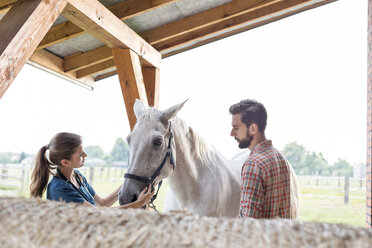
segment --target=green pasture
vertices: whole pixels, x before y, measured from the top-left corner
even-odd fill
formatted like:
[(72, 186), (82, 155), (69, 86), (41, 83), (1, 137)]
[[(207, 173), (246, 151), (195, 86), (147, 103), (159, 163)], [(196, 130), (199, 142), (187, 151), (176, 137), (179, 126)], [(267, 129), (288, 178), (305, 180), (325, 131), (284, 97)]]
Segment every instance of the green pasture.
[[(344, 178), (331, 178), (299, 177), (300, 191), (300, 212), (299, 219), (305, 221), (309, 221), (346, 224), (356, 226), (365, 227), (366, 198), (365, 185), (365, 180), (350, 180), (349, 203), (344, 205)], [(95, 190), (99, 195), (104, 196), (110, 193), (122, 184), (124, 169), (112, 169), (108, 170), (106, 166), (104, 169), (98, 168), (94, 168), (93, 186)], [(25, 185), (22, 193), (14, 187), (4, 186), (0, 186), (0, 196), (10, 195), (27, 196), (29, 195), (28, 185)], [(155, 202), (156, 207), (161, 212), (166, 194), (169, 188), (167, 181), (164, 181), (157, 200)], [(90, 174), (89, 167), (80, 170), (89, 180)], [(13, 179), (12, 184), (16, 183)]]

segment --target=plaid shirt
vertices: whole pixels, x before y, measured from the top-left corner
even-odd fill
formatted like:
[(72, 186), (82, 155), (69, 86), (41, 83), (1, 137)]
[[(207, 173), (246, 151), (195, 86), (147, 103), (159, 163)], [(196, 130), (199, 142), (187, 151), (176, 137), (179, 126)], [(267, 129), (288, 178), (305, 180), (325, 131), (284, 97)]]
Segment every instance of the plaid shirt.
[(288, 164), (282, 154), (272, 146), (272, 143), (269, 139), (258, 144), (252, 151), (249, 157), (244, 163), (241, 174), (242, 179), (240, 209), (239, 218), (247, 217), (260, 218), (273, 218), (277, 217), (286, 218), (290, 218), (290, 172)]

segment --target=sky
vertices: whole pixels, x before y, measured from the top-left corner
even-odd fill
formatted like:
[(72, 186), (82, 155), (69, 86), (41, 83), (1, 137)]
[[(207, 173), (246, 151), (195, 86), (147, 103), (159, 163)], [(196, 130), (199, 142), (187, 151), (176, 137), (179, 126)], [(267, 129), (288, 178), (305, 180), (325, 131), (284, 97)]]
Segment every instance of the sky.
[[(367, 92), (367, 0), (341, 0), (302, 13), (182, 53), (163, 60), (161, 65), (160, 96), (159, 108), (164, 109), (189, 99), (178, 115), (225, 156), (229, 158), (240, 152), (236, 142), (230, 135), (231, 125), (231, 116), (228, 110), (231, 105), (243, 99), (254, 99), (264, 104), (268, 113), (268, 122), (266, 130), (266, 137), (272, 140), (274, 146), (281, 150), (289, 143), (296, 141), (312, 152), (321, 152), (330, 164), (341, 158), (353, 164), (366, 162), (367, 133)], [(130, 132), (126, 111), (117, 75), (97, 82), (93, 92), (26, 64), (0, 101), (0, 151), (36, 153), (41, 146), (48, 144), (54, 134), (64, 131), (78, 133), (84, 137), (84, 145), (100, 145), (106, 152), (110, 152), (117, 138), (125, 138)]]

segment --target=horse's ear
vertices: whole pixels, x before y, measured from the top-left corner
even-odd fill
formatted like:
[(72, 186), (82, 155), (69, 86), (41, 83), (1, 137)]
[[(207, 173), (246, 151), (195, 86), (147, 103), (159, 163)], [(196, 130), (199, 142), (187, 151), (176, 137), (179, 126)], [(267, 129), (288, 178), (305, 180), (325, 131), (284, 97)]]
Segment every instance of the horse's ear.
[(139, 119), (139, 118), (144, 111), (145, 110), (145, 106), (143, 102), (141, 100), (137, 99), (136, 98), (133, 108), (134, 112), (137, 119)]
[(161, 111), (160, 118), (159, 118), (162, 123), (167, 126), (169, 120), (170, 120), (175, 117), (178, 112), (184, 105), (188, 99), (183, 102), (174, 106), (171, 107), (163, 111)]

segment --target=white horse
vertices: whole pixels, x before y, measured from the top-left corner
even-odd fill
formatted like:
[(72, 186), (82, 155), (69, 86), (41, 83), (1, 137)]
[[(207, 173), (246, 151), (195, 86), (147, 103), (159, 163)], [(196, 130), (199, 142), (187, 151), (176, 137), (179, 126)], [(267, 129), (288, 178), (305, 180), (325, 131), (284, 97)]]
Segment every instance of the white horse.
[(130, 161), (127, 177), (119, 194), (119, 201), (121, 205), (134, 201), (148, 182), (147, 178), (155, 179), (153, 183), (157, 185), (159, 181), (167, 178), (169, 183), (172, 198), (167, 196), (164, 210), (185, 210), (192, 213), (205, 216), (215, 216), (238, 217), (240, 201), (240, 173), (244, 160), (236, 160), (232, 164), (217, 151), (214, 147), (209, 145), (190, 127), (180, 119), (176, 117), (177, 112), (182, 108), (185, 102), (161, 111), (151, 108), (146, 109), (141, 101), (135, 100), (134, 111), (137, 118), (137, 122), (132, 132), (128, 135), (127, 140), (130, 152)]

